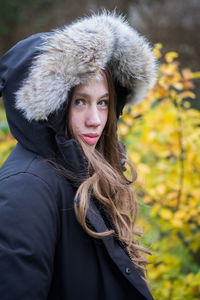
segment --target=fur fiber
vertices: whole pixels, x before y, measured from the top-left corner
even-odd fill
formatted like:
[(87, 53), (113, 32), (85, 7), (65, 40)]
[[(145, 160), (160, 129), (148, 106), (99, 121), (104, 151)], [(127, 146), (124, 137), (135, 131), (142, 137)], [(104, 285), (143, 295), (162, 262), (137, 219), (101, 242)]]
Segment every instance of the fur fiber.
[(66, 100), (69, 92), (71, 88), (92, 78), (98, 78), (100, 70), (105, 69), (107, 65), (110, 67), (114, 80), (118, 81), (122, 86), (132, 90), (126, 102), (133, 105), (138, 103), (143, 100), (148, 90), (152, 88), (155, 82), (156, 72), (156, 61), (151, 47), (145, 38), (139, 35), (122, 17), (112, 13), (103, 12), (102, 14), (96, 14), (79, 20), (71, 24), (43, 36), (43, 42), (39, 49), (39, 53), (32, 63), (28, 76), (20, 88), (16, 93), (16, 107), (22, 111), (27, 120), (47, 120), (49, 115), (57, 111)]

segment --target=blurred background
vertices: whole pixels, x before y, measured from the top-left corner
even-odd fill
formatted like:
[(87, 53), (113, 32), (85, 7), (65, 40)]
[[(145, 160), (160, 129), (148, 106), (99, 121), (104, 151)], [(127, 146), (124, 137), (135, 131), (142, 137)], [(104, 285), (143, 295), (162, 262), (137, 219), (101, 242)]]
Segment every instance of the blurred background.
[[(158, 79), (155, 87), (147, 96), (140, 106), (125, 109), (119, 124), (119, 137), (127, 147), (129, 158), (135, 166), (138, 173), (138, 178), (134, 186), (140, 205), (140, 217), (137, 224), (146, 232), (141, 242), (151, 250), (153, 255), (149, 258), (150, 262), (148, 276), (153, 296), (157, 300), (200, 300), (200, 148), (200, 4), (200, 0), (118, 0), (114, 1), (84, 0), (0, 0), (0, 56), (18, 41), (32, 34), (53, 29), (71, 22), (75, 19), (103, 9), (113, 10), (124, 15), (132, 26), (151, 41), (155, 55), (159, 61)], [(16, 143), (10, 134), (2, 102), (0, 100), (0, 165), (3, 163)]]
[(9, 49), (11, 45), (33, 33), (50, 30), (68, 23), (79, 17), (102, 8), (112, 10), (116, 8), (117, 12), (124, 14), (132, 25), (142, 33), (146, 35), (153, 43), (161, 42), (166, 50), (170, 50), (178, 51), (180, 55), (180, 59), (183, 65), (196, 69), (200, 68), (200, 0), (143, 0), (89, 0), (59, 0), (55, 1), (51, 0), (1, 0), (0, 19), (0, 55)]

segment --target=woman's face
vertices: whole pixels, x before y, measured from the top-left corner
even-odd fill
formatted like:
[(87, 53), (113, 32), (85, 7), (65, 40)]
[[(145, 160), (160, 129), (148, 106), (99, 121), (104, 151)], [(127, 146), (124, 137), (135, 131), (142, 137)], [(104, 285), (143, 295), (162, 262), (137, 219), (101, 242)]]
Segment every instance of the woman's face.
[(83, 142), (91, 147), (95, 147), (102, 133), (107, 121), (108, 116), (108, 112), (109, 94), (107, 80), (105, 75), (102, 71), (100, 79), (93, 79), (84, 84), (77, 86), (74, 90), (72, 96), (71, 104), (69, 110), (69, 117), (70, 127), (72, 131), (74, 138), (80, 142)]

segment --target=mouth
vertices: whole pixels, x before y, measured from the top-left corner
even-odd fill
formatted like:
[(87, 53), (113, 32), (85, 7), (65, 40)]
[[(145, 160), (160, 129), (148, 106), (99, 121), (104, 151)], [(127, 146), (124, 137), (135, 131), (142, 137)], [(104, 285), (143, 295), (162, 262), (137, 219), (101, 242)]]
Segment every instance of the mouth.
[(99, 135), (95, 133), (90, 133), (86, 134), (83, 134), (81, 137), (81, 138), (83, 141), (84, 142), (90, 145), (95, 145), (97, 142), (99, 138)]

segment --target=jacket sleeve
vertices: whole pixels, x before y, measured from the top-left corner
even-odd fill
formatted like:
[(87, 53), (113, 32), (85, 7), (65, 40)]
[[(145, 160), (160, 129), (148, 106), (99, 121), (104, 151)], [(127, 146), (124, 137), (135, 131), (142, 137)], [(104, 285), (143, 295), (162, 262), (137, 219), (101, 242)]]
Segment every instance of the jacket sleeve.
[(54, 194), (51, 187), (44, 181), (35, 175), (28, 173), (21, 173), (10, 177), (0, 181), (0, 294), (1, 299), (8, 300), (42, 300), (47, 298), (52, 276), (53, 269), (54, 255), (58, 233), (58, 211)]

